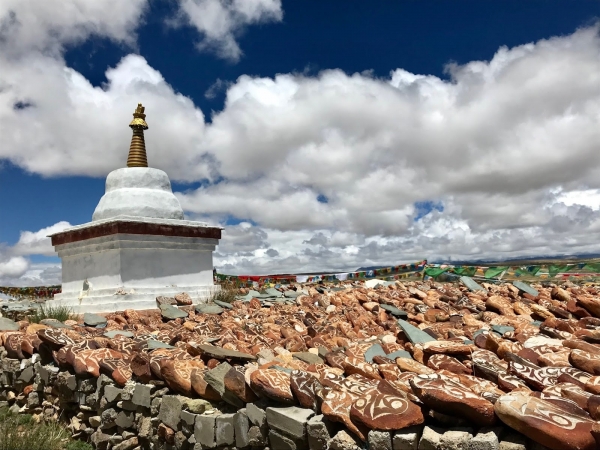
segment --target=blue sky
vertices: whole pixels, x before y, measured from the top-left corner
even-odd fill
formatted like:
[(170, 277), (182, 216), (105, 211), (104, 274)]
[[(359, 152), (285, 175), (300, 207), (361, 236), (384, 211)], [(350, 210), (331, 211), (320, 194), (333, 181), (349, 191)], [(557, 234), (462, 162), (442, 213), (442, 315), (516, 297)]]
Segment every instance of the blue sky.
[(600, 105), (599, 1), (430, 1), (310, 2), (263, 0), (97, 1), (98, 9), (83, 0), (74, 0), (71, 5), (0, 0), (0, 21), (5, 24), (0, 41), (0, 87), (0, 133), (0, 284), (40, 284), (57, 280), (59, 265), (44, 234), (88, 221), (104, 189), (104, 176), (125, 163), (129, 139), (128, 120), (138, 100), (146, 105), (150, 130), (146, 133), (149, 163), (168, 172), (187, 217), (227, 226), (215, 259), (218, 268), (230, 273), (252, 273), (333, 270), (430, 258), (505, 258), (523, 255), (580, 253), (597, 250), (592, 235), (600, 229), (598, 210), (598, 124)]

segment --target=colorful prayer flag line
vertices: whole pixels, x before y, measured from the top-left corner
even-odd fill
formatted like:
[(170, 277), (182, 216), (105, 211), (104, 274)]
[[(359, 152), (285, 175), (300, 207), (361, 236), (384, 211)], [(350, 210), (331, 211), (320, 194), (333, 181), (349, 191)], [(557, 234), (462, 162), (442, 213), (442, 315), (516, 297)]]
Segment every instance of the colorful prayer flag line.
[(305, 275), (306, 274), (290, 275), (263, 275), (261, 276), (216, 274), (217, 279), (223, 282), (233, 282), (243, 285), (254, 286), (255, 282), (259, 286), (267, 284), (289, 284), (294, 282), (303, 283), (311, 283), (323, 281), (341, 281), (366, 279), (373, 278), (396, 279), (407, 278), (423, 271), (427, 264), (426, 259), (408, 264), (403, 264), (364, 271), (337, 273), (329, 273)]

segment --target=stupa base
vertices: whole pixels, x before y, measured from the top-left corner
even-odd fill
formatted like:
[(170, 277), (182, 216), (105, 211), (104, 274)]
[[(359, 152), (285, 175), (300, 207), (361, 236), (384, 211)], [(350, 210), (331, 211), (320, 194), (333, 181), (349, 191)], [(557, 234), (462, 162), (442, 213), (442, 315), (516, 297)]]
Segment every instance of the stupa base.
[(76, 313), (114, 312), (129, 309), (157, 309), (156, 296), (173, 296), (182, 292), (188, 293), (195, 304), (204, 301), (219, 287), (213, 286), (213, 270), (212, 255), (221, 233), (221, 229), (196, 222), (166, 219), (141, 218), (121, 216), (116, 218), (100, 220), (67, 229), (52, 236), (52, 242), (62, 261), (62, 292), (49, 304), (69, 306)]
[(169, 287), (163, 288), (136, 288), (104, 289), (87, 291), (62, 293), (55, 295), (53, 300), (47, 301), (46, 305), (51, 307), (62, 306), (71, 308), (74, 314), (95, 313), (110, 313), (127, 309), (142, 310), (157, 309), (156, 297), (160, 296), (171, 297), (183, 292), (187, 293), (192, 299), (193, 304), (205, 303), (221, 287), (217, 285), (212, 286)]

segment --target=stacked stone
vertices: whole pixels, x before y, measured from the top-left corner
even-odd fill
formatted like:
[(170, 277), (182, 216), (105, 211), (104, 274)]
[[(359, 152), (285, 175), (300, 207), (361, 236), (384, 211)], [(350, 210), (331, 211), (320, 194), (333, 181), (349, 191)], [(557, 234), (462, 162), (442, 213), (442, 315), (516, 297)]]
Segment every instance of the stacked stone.
[(471, 290), (455, 284), (395, 282), (371, 288), (349, 284), (344, 288), (302, 287), (280, 293), (282, 301), (251, 293), (232, 304), (190, 306), (187, 295), (157, 299), (159, 310), (142, 314), (129, 310), (104, 317), (85, 315), (82, 321), (46, 321), (42, 324), (1, 320), (2, 365), (0, 400), (8, 401), (14, 411), (29, 411), (41, 418), (69, 417), (72, 432), (104, 449), (164, 448), (189, 449), (217, 448), (326, 449), (443, 449), (460, 448), (517, 450), (526, 448), (594, 449), (600, 430), (600, 297), (595, 286), (556, 286), (470, 285)]

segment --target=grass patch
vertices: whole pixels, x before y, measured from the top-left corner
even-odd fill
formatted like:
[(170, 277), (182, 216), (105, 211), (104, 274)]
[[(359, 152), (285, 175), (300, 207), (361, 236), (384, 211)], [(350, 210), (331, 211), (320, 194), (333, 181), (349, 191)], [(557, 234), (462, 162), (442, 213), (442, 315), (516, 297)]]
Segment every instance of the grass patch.
[(221, 290), (216, 292), (211, 296), (211, 300), (216, 300), (228, 303), (232, 303), (236, 300), (236, 296), (239, 295), (239, 291), (237, 289), (229, 287), (221, 286)]
[(7, 409), (0, 410), (0, 450), (64, 450), (71, 439), (70, 433), (58, 423), (37, 423), (33, 420), (31, 415), (21, 415), (9, 413)]
[(91, 444), (81, 441), (71, 441), (66, 445), (65, 450), (94, 450), (93, 446)]
[(55, 319), (63, 322), (70, 319), (74, 319), (73, 311), (70, 307), (64, 306), (53, 306), (41, 305), (36, 312), (28, 316), (30, 323), (38, 323), (45, 319)]

